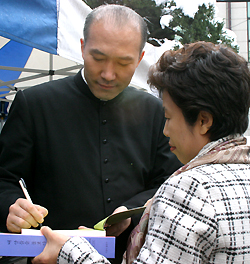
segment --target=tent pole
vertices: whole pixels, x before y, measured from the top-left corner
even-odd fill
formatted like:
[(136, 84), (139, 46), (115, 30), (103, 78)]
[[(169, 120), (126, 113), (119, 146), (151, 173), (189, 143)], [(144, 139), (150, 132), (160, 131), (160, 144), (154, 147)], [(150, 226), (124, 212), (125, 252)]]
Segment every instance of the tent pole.
[[(48, 54), (51, 56), (49, 56), (50, 60), (50, 72), (54, 71), (53, 70), (53, 55), (52, 54)], [(52, 79), (53, 81), (53, 77), (51, 74), (49, 77), (50, 82)]]

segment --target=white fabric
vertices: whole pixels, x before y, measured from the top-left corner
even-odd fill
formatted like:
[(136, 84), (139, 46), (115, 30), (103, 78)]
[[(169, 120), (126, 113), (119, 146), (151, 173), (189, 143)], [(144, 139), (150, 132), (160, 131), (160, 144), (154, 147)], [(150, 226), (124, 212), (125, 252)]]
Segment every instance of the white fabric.
[(166, 181), (158, 191), (151, 209), (149, 223), (149, 232), (146, 238), (146, 241), (135, 263), (174, 263), (178, 264), (191, 263), (208, 263), (212, 264), (237, 263), (250, 263), (250, 206), (249, 202), (250, 192), (250, 164), (210, 164), (197, 167), (173, 177)]
[(85, 3), (81, 0), (65, 0), (61, 1), (57, 0), (58, 4), (58, 47), (57, 49), (58, 55), (76, 62), (83, 65), (82, 53), (81, 55), (81, 49), (80, 38), (83, 38), (83, 30), (85, 19), (89, 12), (91, 12), (91, 8)]

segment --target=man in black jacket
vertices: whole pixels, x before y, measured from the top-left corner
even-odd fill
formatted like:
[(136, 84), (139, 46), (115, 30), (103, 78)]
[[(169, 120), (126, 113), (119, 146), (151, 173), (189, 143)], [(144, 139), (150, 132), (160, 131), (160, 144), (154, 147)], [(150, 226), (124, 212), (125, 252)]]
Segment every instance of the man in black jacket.
[[(156, 97), (128, 86), (136, 68), (143, 57), (147, 31), (145, 23), (139, 15), (129, 8), (116, 5), (106, 5), (93, 10), (86, 19), (84, 30), (84, 40), (80, 39), (84, 64), (84, 68), (76, 76), (50, 82), (18, 92), (11, 108), (8, 119), (2, 131), (0, 139), (0, 231), (20, 232), (21, 228), (35, 227), (42, 222), (54, 229), (72, 229), (82, 225), (90, 227), (111, 213), (143, 205), (146, 201), (152, 197), (157, 189), (181, 164), (170, 151), (167, 138), (163, 136), (164, 118), (161, 103)], [(128, 219), (107, 229), (107, 234), (117, 236), (117, 263), (119, 263), (130, 230), (137, 223), (138, 219)], [(24, 178), (33, 201), (34, 205), (25, 199), (18, 182), (20, 178)]]

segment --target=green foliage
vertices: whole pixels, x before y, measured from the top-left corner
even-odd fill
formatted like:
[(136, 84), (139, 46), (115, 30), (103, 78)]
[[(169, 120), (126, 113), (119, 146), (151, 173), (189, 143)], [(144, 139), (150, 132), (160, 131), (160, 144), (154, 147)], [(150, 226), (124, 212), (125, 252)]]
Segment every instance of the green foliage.
[(215, 11), (214, 6), (211, 4), (208, 5), (208, 8), (205, 4), (198, 6), (198, 9), (193, 18), (188, 16), (184, 14), (182, 9), (178, 8), (172, 11), (171, 14), (173, 18), (169, 25), (169, 26), (175, 30), (176, 34), (176, 39), (182, 44), (190, 43), (198, 41), (207, 41), (215, 43), (215, 44), (222, 43), (233, 48), (237, 52), (239, 51), (239, 47), (233, 44), (234, 40), (227, 36), (224, 30), (224, 22), (219, 22), (214, 20)]
[[(92, 9), (103, 4), (118, 4), (130, 7), (143, 17), (147, 23), (149, 31), (149, 38), (148, 42), (158, 47), (166, 38), (169, 40), (177, 39), (182, 44), (198, 41), (209, 41), (215, 43), (223, 43), (233, 48), (237, 52), (239, 51), (239, 47), (233, 44), (234, 40), (227, 36), (224, 30), (224, 22), (219, 22), (214, 20), (215, 10), (214, 6), (210, 3), (207, 7), (205, 4), (199, 6), (197, 11), (193, 17), (185, 15), (182, 8), (176, 8), (172, 11), (171, 7), (176, 6), (175, 0), (167, 0), (158, 5), (156, 4), (155, 0), (84, 0)], [(173, 18), (168, 26), (163, 29), (161, 28), (160, 21), (161, 17), (169, 13)], [(177, 49), (179, 45), (174, 48)]]
[(152, 38), (161, 39), (167, 38), (173, 40), (175, 35), (175, 31), (170, 28), (161, 29), (160, 20), (162, 16), (166, 14), (165, 8), (170, 5), (173, 1), (166, 1), (158, 6), (154, 0), (84, 0), (84, 2), (88, 4), (92, 9), (96, 7), (106, 3), (111, 4), (118, 4), (128, 6), (134, 10), (143, 17), (147, 24), (149, 32), (149, 42), (155, 45), (159, 45), (158, 43), (152, 40)]

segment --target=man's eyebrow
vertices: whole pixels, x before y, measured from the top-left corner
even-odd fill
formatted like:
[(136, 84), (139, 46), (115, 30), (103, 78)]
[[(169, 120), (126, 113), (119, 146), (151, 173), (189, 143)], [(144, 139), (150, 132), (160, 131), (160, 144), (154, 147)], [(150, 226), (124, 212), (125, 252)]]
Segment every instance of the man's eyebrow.
[(125, 56), (123, 57), (118, 57), (118, 59), (130, 61), (134, 59), (130, 56)]
[[(90, 53), (94, 54), (103, 55), (101, 56), (106, 56), (106, 54), (97, 49), (91, 49)], [(130, 56), (120, 56), (122, 57), (118, 57), (118, 59), (123, 60), (130, 61), (134, 59)]]
[(95, 54), (97, 54), (105, 56), (105, 54), (99, 50), (97, 49), (92, 49), (91, 48), (90, 53)]

